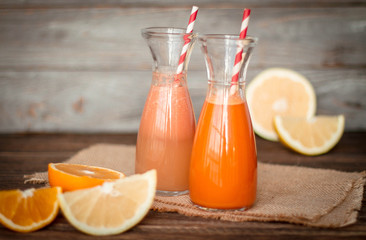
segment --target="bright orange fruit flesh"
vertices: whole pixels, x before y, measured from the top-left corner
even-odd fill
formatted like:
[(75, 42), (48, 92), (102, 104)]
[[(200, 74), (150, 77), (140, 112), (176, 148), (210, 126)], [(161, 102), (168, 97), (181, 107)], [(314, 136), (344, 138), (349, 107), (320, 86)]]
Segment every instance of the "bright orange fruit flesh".
[(126, 177), (123, 173), (109, 169), (100, 167), (90, 166), (77, 164), (55, 163), (50, 163), (48, 166), (48, 176), (49, 182), (51, 186), (60, 186), (64, 192), (71, 191), (93, 187), (102, 184), (107, 181), (114, 181)]
[(0, 191), (0, 222), (6, 227), (14, 231), (21, 232), (32, 232), (44, 227), (53, 221), (57, 216), (59, 209), (59, 204), (56, 196), (61, 193), (61, 188), (57, 187), (52, 188), (30, 189), (23, 191), (18, 189), (14, 190), (8, 190)]

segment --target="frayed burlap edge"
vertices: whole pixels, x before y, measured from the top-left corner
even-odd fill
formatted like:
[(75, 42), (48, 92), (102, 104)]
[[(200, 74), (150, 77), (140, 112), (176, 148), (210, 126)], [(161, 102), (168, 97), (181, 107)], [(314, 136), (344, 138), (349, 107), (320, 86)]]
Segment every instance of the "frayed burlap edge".
[[(194, 205), (190, 200), (188, 195), (186, 195), (175, 197), (166, 197), (156, 196), (152, 209), (159, 212), (176, 212), (180, 214), (188, 216), (201, 217), (208, 219), (213, 219), (236, 222), (254, 221), (267, 222), (285, 222), (313, 227), (328, 228), (336, 228), (348, 226), (355, 223), (357, 220), (358, 212), (361, 208), (365, 182), (366, 182), (366, 171), (359, 173), (359, 178), (354, 181), (351, 189), (343, 200), (337, 205), (331, 208), (329, 212), (326, 212), (322, 215), (313, 219), (306, 219), (299, 217), (298, 218), (291, 216), (268, 216), (256, 214), (252, 214), (250, 210), (244, 211), (226, 210), (228, 211), (209, 211), (201, 209)], [(169, 201), (173, 198), (180, 198), (180, 201)]]
[(32, 174), (28, 175), (24, 175), (25, 181), (24, 179), (24, 184), (47, 184), (48, 182), (48, 173), (46, 172), (39, 172)]

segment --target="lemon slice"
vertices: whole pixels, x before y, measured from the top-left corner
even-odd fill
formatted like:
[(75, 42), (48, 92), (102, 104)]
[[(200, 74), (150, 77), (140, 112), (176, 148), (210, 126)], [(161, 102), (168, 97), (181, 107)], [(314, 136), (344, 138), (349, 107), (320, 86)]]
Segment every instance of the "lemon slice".
[(121, 233), (131, 228), (141, 221), (148, 212), (153, 202), (156, 189), (156, 170), (151, 170), (143, 174), (138, 174), (111, 182), (105, 182), (103, 185), (90, 188), (72, 191), (58, 195), (61, 209), (67, 220), (77, 229), (85, 233), (92, 235), (109, 235)]
[(310, 82), (302, 75), (292, 70), (281, 68), (272, 68), (264, 71), (257, 75), (247, 86), (246, 95), (254, 130), (256, 134), (267, 140), (278, 141), (278, 137), (273, 125), (273, 119), (275, 115), (289, 116), (304, 117), (308, 118), (314, 116), (316, 109), (316, 96), (313, 88)]
[(302, 118), (279, 116), (274, 117), (274, 126), (279, 136), (280, 141), (293, 150), (302, 154), (312, 156), (326, 153), (332, 149), (339, 141), (344, 131), (345, 119), (343, 115), (336, 116), (320, 116), (309, 118)]

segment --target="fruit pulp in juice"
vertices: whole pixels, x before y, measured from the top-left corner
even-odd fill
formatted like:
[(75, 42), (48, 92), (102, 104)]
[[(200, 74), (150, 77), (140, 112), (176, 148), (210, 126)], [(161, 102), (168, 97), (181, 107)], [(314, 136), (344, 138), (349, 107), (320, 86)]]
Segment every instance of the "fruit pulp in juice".
[(169, 78), (175, 78), (169, 75), (157, 74), (152, 75), (160, 81), (163, 79), (166, 83), (152, 84), (145, 105), (140, 124), (136, 148), (136, 158), (135, 169), (136, 173), (142, 173), (150, 169), (156, 169), (158, 178), (157, 185), (157, 190), (164, 191), (183, 191), (188, 190), (190, 159), (195, 129), (195, 118), (189, 93), (186, 85), (178, 85), (169, 81)]
[(206, 208), (223, 209), (229, 209), (248, 208), (254, 204), (256, 197), (257, 175), (257, 157), (255, 140), (248, 108), (246, 102), (237, 96), (228, 96), (227, 104), (218, 103), (214, 97), (206, 100), (202, 109), (198, 124), (192, 152), (190, 171), (190, 199), (196, 204)]

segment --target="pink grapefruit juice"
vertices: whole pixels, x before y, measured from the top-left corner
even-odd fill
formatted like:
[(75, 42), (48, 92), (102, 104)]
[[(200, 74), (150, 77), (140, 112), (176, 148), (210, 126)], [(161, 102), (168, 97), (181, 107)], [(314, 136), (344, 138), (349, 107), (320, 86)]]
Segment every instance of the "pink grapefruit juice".
[(189, 169), (190, 159), (195, 129), (195, 118), (189, 93), (184, 79), (182, 84), (175, 84), (173, 75), (153, 73), (153, 83), (148, 94), (141, 120), (136, 147), (136, 162), (135, 167), (136, 173), (141, 173), (151, 169), (156, 169), (158, 178), (157, 186), (157, 190), (164, 191), (183, 191), (188, 190)]

